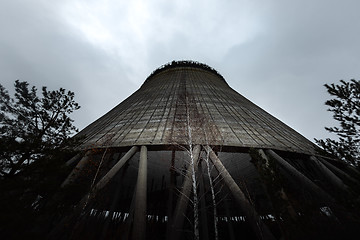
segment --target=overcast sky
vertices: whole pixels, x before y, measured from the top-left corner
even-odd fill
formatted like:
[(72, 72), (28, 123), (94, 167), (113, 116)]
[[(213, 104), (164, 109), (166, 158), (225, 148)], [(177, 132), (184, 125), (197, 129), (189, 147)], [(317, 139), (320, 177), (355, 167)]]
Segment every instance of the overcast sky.
[(323, 83), (337, 83), (341, 79), (360, 79), (360, 0), (236, 0), (232, 1), (196, 0), (149, 0), (145, 1), (99, 0), (0, 0), (0, 81), (9, 91), (17, 78), (40, 88), (45, 85), (50, 89), (66, 88), (75, 92), (77, 100), (82, 107), (73, 117), (78, 128), (82, 129), (108, 111), (138, 89), (149, 74), (158, 67), (173, 60), (193, 60), (208, 64), (223, 75), (231, 87), (311, 140), (330, 136), (323, 127), (334, 125), (331, 114), (327, 112), (324, 103), (328, 97)]

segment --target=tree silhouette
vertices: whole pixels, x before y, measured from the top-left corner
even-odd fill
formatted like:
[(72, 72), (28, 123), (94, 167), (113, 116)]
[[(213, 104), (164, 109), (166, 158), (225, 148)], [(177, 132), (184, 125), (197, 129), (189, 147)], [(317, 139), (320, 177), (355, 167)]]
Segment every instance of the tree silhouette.
[(333, 127), (324, 127), (327, 131), (334, 133), (338, 136), (338, 140), (334, 140), (329, 138), (322, 140), (315, 139), (318, 145), (322, 147), (327, 152), (347, 162), (356, 166), (359, 166), (360, 162), (359, 146), (360, 138), (360, 81), (353, 79), (347, 82), (341, 79), (340, 84), (326, 84), (324, 85), (332, 98), (324, 103), (329, 106), (328, 111), (332, 112), (335, 120), (339, 122), (339, 126)]
[(74, 99), (74, 93), (61, 88), (50, 92), (46, 87), (42, 87), (42, 96), (38, 96), (36, 87), (29, 87), (29, 83), (16, 80), (14, 97), (10, 97), (8, 92), (0, 83), (0, 190), (1, 194), (0, 201), (0, 227), (0, 235), (7, 239), (41, 238), (49, 217), (56, 210), (46, 204), (51, 198), (63, 179), (69, 173), (64, 163), (73, 154), (70, 146), (77, 141), (69, 137), (77, 130), (72, 124), (73, 120), (68, 115), (80, 108)]
[(38, 97), (36, 86), (30, 88), (28, 83), (15, 80), (15, 98), (10, 97), (8, 92), (0, 83), (0, 150), (0, 176), (12, 176), (22, 171), (24, 167), (31, 164), (45, 155), (50, 154), (55, 150), (65, 146), (69, 139), (70, 135), (78, 130), (72, 124), (73, 120), (68, 115), (80, 108), (74, 99), (74, 93), (61, 88), (55, 91), (48, 91), (46, 87), (42, 87), (42, 97)]

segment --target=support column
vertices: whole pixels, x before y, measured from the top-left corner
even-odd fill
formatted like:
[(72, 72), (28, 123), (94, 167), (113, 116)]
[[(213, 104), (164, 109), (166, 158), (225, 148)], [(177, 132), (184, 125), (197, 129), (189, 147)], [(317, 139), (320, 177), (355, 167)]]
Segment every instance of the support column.
[(81, 156), (81, 154), (79, 153), (77, 154), (65, 163), (65, 164), (67, 167), (70, 166), (76, 162)]
[(72, 171), (64, 181), (61, 185), (61, 189), (62, 188), (66, 186), (75, 180), (79, 175), (81, 171), (88, 162), (90, 157), (91, 151), (87, 151), (85, 155), (78, 163)]
[(360, 172), (354, 167), (350, 165), (346, 165), (346, 169), (350, 172), (352, 172), (349, 174), (358, 179), (360, 179)]
[(330, 163), (320, 158), (318, 159), (328, 168), (332, 171), (340, 176), (340, 178), (344, 179), (358, 185), (360, 183), (352, 177), (350, 176), (346, 173)]
[(114, 165), (102, 179), (98, 182), (92, 190), (92, 194), (95, 194), (105, 186), (108, 184), (108, 183), (116, 174), (129, 159), (137, 152), (139, 148), (137, 146), (133, 146), (118, 162)]
[(320, 197), (325, 200), (330, 202), (334, 202), (334, 199), (327, 193), (318, 186), (313, 182), (294, 167), (281, 157), (278, 155), (272, 150), (266, 150), (265, 152), (270, 156), (283, 168), (289, 172), (292, 176), (293, 177), (303, 184), (304, 186), (310, 190), (319, 197)]
[(135, 206), (134, 221), (132, 231), (132, 240), (144, 240), (146, 236), (146, 217), (147, 217), (146, 213), (147, 203), (147, 146), (141, 146), (139, 166), (137, 182), (136, 189)]
[(210, 147), (206, 145), (205, 149), (209, 154), (211, 160), (215, 166), (221, 176), (222, 176), (223, 180), (229, 189), (237, 203), (238, 203), (245, 215), (248, 222), (251, 226), (255, 234), (257, 235), (258, 239), (275, 239), (270, 231), (260, 218), (253, 206), (249, 202), (242, 191), (231, 176), (218, 157)]
[[(286, 207), (288, 215), (287, 218), (292, 220), (296, 220), (298, 216), (297, 215), (295, 210), (289, 201), (288, 197), (283, 188), (284, 187), (278, 187), (280, 188), (276, 189), (277, 193), (271, 193), (278, 198), (283, 202), (282, 207)], [(269, 165), (269, 159), (262, 149), (260, 149), (257, 151), (260, 156), (265, 162), (266, 163), (262, 164), (266, 171), (270, 172), (271, 176), (271, 181), (273, 181), (276, 176), (274, 170)], [(265, 188), (269, 188), (268, 187), (265, 182)], [(282, 228), (281, 223), (278, 227)], [(275, 197), (274, 201), (278, 200)], [(275, 183), (271, 182), (270, 184), (274, 184)], [(286, 230), (282, 231), (286, 233)], [(273, 197), (269, 196), (271, 200), (271, 198)], [(286, 220), (288, 219), (283, 219)]]
[(348, 187), (348, 186), (344, 184), (342, 180), (332, 172), (320, 161), (315, 157), (311, 155), (310, 159), (318, 168), (325, 176), (330, 183), (337, 188), (348, 193), (349, 188)]
[[(115, 212), (116, 207), (119, 203), (117, 202), (119, 201), (122, 190), (121, 183), (123, 181), (126, 170), (126, 167), (123, 168), (125, 169), (122, 168), (118, 170), (119, 173), (121, 169), (123, 174), (119, 174), (112, 179), (110, 180), (112, 181), (116, 181), (117, 186), (116, 188), (114, 197), (113, 197), (109, 212), (110, 216), (112, 216)], [(102, 234), (100, 238), (98, 239), (103, 240), (107, 239), (108, 231), (110, 228), (112, 221), (113, 221), (111, 217), (107, 217), (109, 218), (106, 218), (105, 222), (102, 228)], [(124, 239), (128, 239), (128, 231), (129, 227), (124, 229)], [(121, 158), (121, 153), (117, 159), (117, 162), (122, 161), (122, 160), (126, 154), (122, 157)], [(131, 149), (127, 152), (129, 153)], [(114, 164), (114, 168), (115, 166), (117, 164)], [(127, 234), (126, 238), (125, 234)], [(119, 227), (122, 228), (122, 226)]]
[(136, 188), (133, 193), (131, 203), (129, 209), (129, 214), (126, 220), (125, 220), (123, 236), (123, 239), (130, 239), (129, 237), (131, 233), (131, 228), (133, 221), (134, 217), (134, 213), (136, 194)]
[[(167, 239), (176, 240), (180, 238), (181, 236), (181, 232), (183, 229), (183, 224), (185, 217), (186, 212), (192, 188), (192, 172), (190, 168), (190, 164), (189, 164), (187, 173), (185, 177), (180, 195), (175, 209), (174, 218), (172, 222), (168, 222), (171, 224), (170, 230), (171, 228), (170, 234), (167, 238)], [(197, 168), (199, 156), (201, 148), (200, 145), (196, 145), (193, 150), (194, 162), (195, 166), (194, 167), (195, 171), (197, 171)]]
[(90, 191), (90, 192), (85, 195), (81, 200), (78, 205), (83, 207), (81, 208), (85, 208), (91, 196), (95, 196), (100, 190), (108, 184), (108, 183), (116, 174), (127, 161), (138, 151), (138, 147), (137, 146), (133, 146), (117, 163), (113, 166), (103, 178), (99, 180), (99, 181)]

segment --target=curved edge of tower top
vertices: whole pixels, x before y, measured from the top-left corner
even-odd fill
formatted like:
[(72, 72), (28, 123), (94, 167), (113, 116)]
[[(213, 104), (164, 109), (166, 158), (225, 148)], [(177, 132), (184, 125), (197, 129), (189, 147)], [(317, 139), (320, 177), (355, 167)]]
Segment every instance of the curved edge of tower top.
[(142, 86), (130, 96), (107, 113), (81, 131), (76, 135), (84, 137), (77, 149), (116, 147), (122, 147), (138, 145), (186, 145), (190, 142), (194, 144), (235, 147), (246, 147), (272, 149), (309, 154), (316, 154), (317, 146), (297, 132), (250, 101), (232, 89), (218, 72), (205, 64), (191, 61), (173, 61), (157, 69), (147, 78)]

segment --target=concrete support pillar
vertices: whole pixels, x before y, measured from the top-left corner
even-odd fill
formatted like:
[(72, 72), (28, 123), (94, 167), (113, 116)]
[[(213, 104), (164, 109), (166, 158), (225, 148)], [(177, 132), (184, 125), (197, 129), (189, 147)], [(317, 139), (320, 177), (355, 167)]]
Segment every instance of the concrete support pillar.
[[(192, 172), (189, 165), (187, 173), (184, 180), (181, 193), (180, 193), (178, 201), (176, 206), (173, 221), (168, 223), (171, 224), (170, 231), (170, 235), (167, 236), (167, 239), (176, 240), (180, 238), (181, 236), (181, 232), (183, 229), (183, 224), (188, 204), (190, 198), (190, 194), (192, 189)], [(194, 165), (195, 171), (197, 171), (198, 161), (201, 148), (199, 144), (194, 147), (193, 153), (195, 166)]]
[(355, 184), (359, 184), (359, 182), (349, 175), (343, 171), (338, 168), (327, 161), (320, 158), (318, 159), (328, 168), (343, 179), (351, 182)]
[(123, 239), (130, 239), (130, 237), (129, 237), (131, 233), (131, 228), (133, 221), (134, 217), (134, 213), (136, 194), (136, 188), (133, 193), (131, 203), (129, 209), (129, 214), (126, 220), (125, 221), (123, 236)]
[[(123, 190), (121, 186), (121, 182), (124, 180), (124, 176), (126, 171), (126, 167), (119, 169), (119, 171), (122, 170), (122, 174), (117, 174), (110, 180), (112, 181), (116, 181), (117, 186), (116, 188), (114, 197), (112, 198), (112, 202), (109, 211), (110, 216), (112, 216), (116, 211), (115, 212), (116, 207), (119, 203), (120, 196)], [(103, 240), (109, 239), (108, 234), (109, 229), (112, 230), (111, 226), (113, 221), (113, 219), (109, 217), (106, 219), (101, 231), (102, 231), (101, 237), (98, 239)], [(118, 159), (117, 157), (118, 162), (122, 160), (122, 159), (126, 154), (121, 158), (121, 154), (120, 152)], [(127, 231), (129, 228), (126, 229), (126, 233), (127, 235)], [(128, 239), (128, 234), (127, 237), (123, 239)], [(115, 167), (116, 163), (114, 166)]]
[(138, 148), (137, 146), (133, 146), (113, 167), (90, 191), (90, 192), (85, 195), (81, 200), (78, 205), (83, 209), (85, 208), (91, 196), (95, 196), (102, 188), (106, 186), (126, 162), (137, 152)]
[(90, 157), (91, 151), (87, 151), (85, 155), (78, 163), (72, 171), (64, 181), (61, 185), (61, 189), (62, 188), (66, 186), (75, 180), (79, 175), (81, 171), (88, 162)]
[(327, 193), (318, 186), (313, 182), (294, 167), (281, 157), (278, 155), (272, 150), (265, 150), (266, 154), (273, 158), (279, 165), (289, 173), (291, 174), (294, 179), (296, 179), (303, 184), (305, 188), (309, 189), (312, 193), (317, 195), (319, 197), (329, 202), (334, 202), (334, 199)]
[(347, 192), (348, 192), (349, 189), (347, 185), (344, 184), (342, 180), (331, 171), (320, 161), (315, 157), (311, 155), (310, 159), (317, 167), (323, 174), (331, 184), (340, 190)]
[(96, 194), (98, 191), (108, 184), (108, 183), (116, 174), (129, 159), (137, 152), (139, 148), (137, 146), (133, 146), (118, 162), (114, 165), (102, 179), (98, 182), (92, 190), (92, 194)]
[(355, 178), (360, 179), (360, 172), (354, 167), (350, 165), (347, 165), (346, 168), (350, 173), (351, 171), (350, 175), (354, 176)]
[(205, 146), (205, 150), (209, 153), (210, 159), (213, 163), (221, 176), (222, 176), (223, 180), (229, 189), (233, 196), (235, 200), (239, 205), (244, 213), (248, 222), (251, 226), (255, 234), (257, 235), (258, 239), (276, 239), (267, 227), (260, 218), (253, 205), (251, 205), (240, 188), (236, 183), (215, 153), (209, 146)]
[[(288, 197), (283, 188), (284, 187), (279, 187), (276, 193), (272, 193), (276, 196), (283, 202), (283, 207), (286, 207), (288, 215), (288, 218), (292, 220), (296, 220), (298, 216), (297, 215), (295, 210), (289, 201)], [(261, 164), (263, 168), (265, 168), (266, 171), (270, 172), (271, 176), (275, 174), (274, 169), (270, 168), (269, 159), (262, 149), (260, 149), (257, 151), (260, 156), (265, 162), (264, 164)], [(282, 227), (281, 223), (280, 222), (279, 225), (281, 229)], [(286, 232), (286, 231), (287, 230), (283, 229), (283, 233)], [(267, 187), (265, 182), (265, 188), (268, 188), (268, 185)], [(271, 180), (269, 181), (271, 181), (275, 178), (271, 178)], [(272, 184), (274, 183), (269, 183)]]
[(142, 240), (146, 239), (146, 222), (147, 214), (146, 216), (147, 202), (147, 146), (141, 146), (140, 155), (139, 167), (138, 174), (136, 189), (135, 206), (134, 219), (132, 231), (132, 240)]
[(81, 155), (79, 152), (78, 154), (77, 154), (65, 163), (65, 164), (67, 167), (73, 165), (76, 161), (80, 159)]

